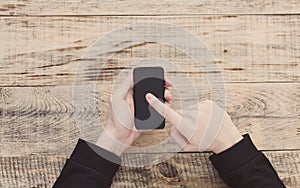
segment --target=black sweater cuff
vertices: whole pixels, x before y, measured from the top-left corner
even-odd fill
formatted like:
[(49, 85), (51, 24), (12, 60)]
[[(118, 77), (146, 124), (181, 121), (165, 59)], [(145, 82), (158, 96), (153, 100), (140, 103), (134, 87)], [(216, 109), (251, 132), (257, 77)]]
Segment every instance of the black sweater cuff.
[[(92, 169), (104, 175), (106, 178), (111, 179), (113, 178), (120, 165), (121, 161), (121, 158), (113, 153), (110, 152), (98, 146), (80, 139), (79, 139), (77, 144), (69, 160), (73, 161), (87, 167)], [(105, 172), (105, 174), (102, 173)]]
[(210, 158), (211, 161), (214, 166), (218, 171), (220, 173), (221, 177), (227, 176), (246, 164), (257, 157), (260, 153), (255, 146), (251, 140), (249, 134), (245, 134), (243, 139), (236, 144), (230, 148), (218, 154), (213, 154)]

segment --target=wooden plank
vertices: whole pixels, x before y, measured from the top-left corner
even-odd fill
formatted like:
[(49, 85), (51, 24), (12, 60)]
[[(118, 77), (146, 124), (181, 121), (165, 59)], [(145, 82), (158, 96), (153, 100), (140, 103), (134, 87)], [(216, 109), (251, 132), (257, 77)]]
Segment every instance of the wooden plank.
[[(0, 126), (0, 156), (21, 156), (36, 153), (67, 153), (71, 151), (74, 144), (80, 136), (75, 119), (74, 105), (72, 101), (72, 87), (68, 86), (57, 86), (53, 87), (19, 87), (1, 88), (0, 97), (0, 107), (1, 111)], [(292, 149), (300, 149), (299, 127), (300, 123), (300, 88), (299, 84), (260, 84), (230, 84), (226, 85), (226, 108), (232, 117), (239, 130), (244, 133), (250, 133), (255, 143), (260, 149), (267, 150)], [(91, 141), (96, 139), (99, 132), (99, 126), (103, 125), (107, 119), (109, 106), (107, 102), (111, 93), (111, 85), (99, 83), (96, 95), (96, 102), (98, 111), (93, 111), (93, 106), (89, 106), (79, 105), (78, 118), (83, 119), (90, 125), (83, 130), (88, 134)], [(133, 145), (138, 147), (155, 145), (168, 138), (168, 130), (170, 125), (167, 123), (167, 128), (163, 130), (146, 132)], [(210, 99), (210, 94), (207, 88), (202, 84), (197, 88), (202, 97), (201, 100)], [(165, 147), (157, 150), (162, 152), (169, 151), (176, 151), (177, 147), (173, 142), (167, 142)], [(171, 90), (174, 96), (173, 105), (175, 109), (179, 109), (180, 103), (178, 96), (174, 95), (175, 91)], [(183, 103), (193, 102), (192, 98), (187, 91), (187, 95), (181, 99)], [(126, 152), (150, 152), (139, 148), (132, 148)], [(92, 117), (97, 117), (100, 116), (100, 122), (89, 120)], [(91, 95), (85, 95), (86, 100), (90, 99)], [(185, 90), (184, 84), (181, 84), (182, 90)]]
[(95, 0), (84, 1), (80, 0), (66, 0), (62, 2), (58, 2), (54, 0), (47, 1), (45, 0), (2, 0), (0, 4), (0, 15), (157, 15), (200, 14), (269, 14), (292, 13), (299, 13), (300, 7), (299, 1), (295, 0), (272, 0), (266, 1), (262, 0), (246, 1), (241, 0), (237, 1), (229, 0), (231, 1), (221, 0), (216, 1), (210, 0), (202, 1), (200, 2), (196, 0), (187, 0), (183, 1), (165, 0), (142, 1), (134, 0), (127, 1), (117, 0), (116, 1), (106, 0), (99, 1)]
[[(0, 132), (1, 137), (0, 148), (0, 156), (22, 156), (32, 154), (44, 153), (51, 154), (59, 153), (63, 154), (71, 152), (74, 145), (81, 136), (74, 122), (69, 123), (54, 123), (55, 117), (47, 117), (45, 118), (36, 118), (44, 120), (36, 120), (36, 122), (29, 125), (19, 123), (11, 122), (9, 126), (2, 126)], [(242, 133), (249, 133), (253, 139), (255, 144), (259, 149), (266, 150), (276, 150), (299, 149), (299, 128), (300, 122), (299, 118), (268, 118), (264, 119), (260, 118), (240, 118), (238, 119), (234, 119), (234, 122)], [(173, 152), (178, 151), (177, 145), (171, 140), (160, 146), (155, 146), (168, 138), (168, 131), (170, 127), (167, 123), (167, 128), (159, 131), (150, 131), (141, 135), (133, 144), (134, 148), (130, 148), (125, 152), (130, 153), (149, 153), (154, 147), (157, 152)], [(98, 135), (99, 132), (92, 131), (93, 135)], [(94, 123), (92, 126), (94, 128), (98, 125)], [(94, 137), (87, 139), (94, 140)], [(31, 121), (35, 121), (34, 117)]]
[[(193, 33), (204, 41), (216, 57), (216, 63), (219, 67), (226, 83), (263, 82), (300, 82), (300, 39), (299, 35), (300, 29), (300, 15), (233, 15), (229, 16), (211, 15), (203, 16), (171, 16), (157, 17), (137, 16), (120, 17), (116, 16), (82, 17), (0, 17), (0, 40), (2, 47), (0, 51), (0, 86), (70, 85), (73, 81), (77, 66), (81, 62), (86, 63), (91, 60), (81, 58), (87, 48), (98, 38), (119, 27), (138, 22), (168, 22)], [(208, 74), (221, 74), (217, 72), (205, 72), (205, 64), (200, 68), (183, 52), (174, 48), (158, 44), (145, 43), (116, 53), (105, 67), (99, 79), (111, 81), (113, 75), (123, 68), (129, 68), (130, 63), (146, 58), (164, 58), (182, 68), (182, 71), (166, 70), (180, 76), (184, 73), (196, 76)], [(98, 80), (99, 69), (95, 69), (77, 73), (89, 75), (85, 81)]]
[[(192, 187), (227, 187), (218, 175), (216, 171), (212, 166), (208, 158), (210, 153), (179, 153), (167, 160), (152, 166), (136, 167), (121, 166), (114, 179), (112, 187)], [(66, 159), (69, 155), (33, 155), (21, 157), (0, 157), (0, 187), (51, 187), (59, 174), (63, 166)], [(300, 183), (300, 150), (296, 151), (288, 151), (264, 152), (267, 156), (277, 171), (280, 177), (287, 187), (297, 187)], [(124, 154), (122, 157), (124, 162), (129, 159), (134, 158), (139, 161), (143, 161), (145, 156), (141, 154)], [(159, 158), (164, 154), (146, 154), (149, 156), (153, 155)]]

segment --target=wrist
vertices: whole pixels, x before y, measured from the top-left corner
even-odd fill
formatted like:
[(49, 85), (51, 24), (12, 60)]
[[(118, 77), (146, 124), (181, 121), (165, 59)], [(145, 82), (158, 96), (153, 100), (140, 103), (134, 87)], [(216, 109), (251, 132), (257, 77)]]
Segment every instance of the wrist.
[(211, 151), (212, 151), (216, 154), (218, 154), (232, 147), (242, 140), (243, 138), (242, 136), (238, 136), (233, 138), (228, 139), (225, 141), (220, 141), (220, 140), (213, 146), (215, 147), (212, 147)]
[(125, 144), (124, 144), (115, 138), (112, 134), (105, 130), (101, 133), (101, 134), (96, 143), (96, 145), (97, 145), (102, 148), (117, 155), (117, 156), (121, 156), (122, 153), (126, 150), (128, 146)]
[(213, 143), (210, 147), (209, 149), (215, 153), (216, 154), (220, 153), (230, 148), (236, 144), (243, 139), (243, 137), (236, 127), (232, 124), (228, 124), (230, 125), (224, 125), (221, 129), (219, 133)]

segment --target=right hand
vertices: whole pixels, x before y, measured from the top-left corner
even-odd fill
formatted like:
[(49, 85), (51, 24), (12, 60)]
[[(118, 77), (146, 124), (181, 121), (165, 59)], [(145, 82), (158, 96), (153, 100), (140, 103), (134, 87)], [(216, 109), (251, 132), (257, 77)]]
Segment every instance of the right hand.
[(169, 106), (165, 104), (158, 100), (155, 96), (150, 93), (146, 94), (146, 99), (150, 105), (168, 121), (170, 122), (172, 126), (169, 132), (170, 136), (175, 140), (182, 150), (187, 151), (212, 151), (217, 154), (233, 146), (243, 138), (241, 134), (238, 130), (234, 125), (231, 119), (228, 114), (224, 110), (211, 100), (207, 100), (194, 105), (188, 107), (184, 109), (179, 113), (174, 110)]

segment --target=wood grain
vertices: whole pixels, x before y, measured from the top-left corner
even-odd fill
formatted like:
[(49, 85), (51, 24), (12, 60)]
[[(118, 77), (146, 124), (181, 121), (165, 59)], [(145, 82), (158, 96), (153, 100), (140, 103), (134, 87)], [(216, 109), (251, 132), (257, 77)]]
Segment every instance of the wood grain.
[(99, 1), (95, 0), (70, 0), (58, 1), (52, 0), (48, 1), (44, 0), (2, 0), (0, 3), (0, 15), (36, 15), (40, 16), (43, 15), (166, 15), (178, 15), (183, 14), (185, 15), (196, 14), (264, 14), (299, 13), (300, 7), (299, 1), (295, 0), (270, 0), (266, 1), (262, 0), (245, 1), (239, 0), (240, 1), (228, 0), (230, 1), (222, 0), (215, 1), (213, 0), (200, 1), (194, 0), (177, 1), (171, 0), (160, 0), (146, 1), (132, 0), (128, 1), (116, 0), (113, 1), (109, 0), (103, 0)]
[[(255, 0), (251, 1), (217, 0), (208, 0), (204, 1), (190, 0), (183, 1), (163, 0), (144, 1), (136, 0), (125, 1), (121, 0), (65, 0), (60, 2), (53, 0), (1, 0), (0, 7), (0, 187), (51, 187), (80, 136), (76, 123), (75, 114), (80, 118), (88, 121), (92, 126), (83, 130), (91, 140), (97, 138), (98, 129), (107, 118), (108, 110), (108, 102), (116, 76), (120, 71), (129, 69), (135, 65), (131, 63), (147, 58), (164, 58), (179, 67), (180, 71), (167, 67), (166, 74), (178, 86), (173, 89), (173, 105), (176, 110), (180, 107), (180, 99), (185, 103), (192, 103), (195, 99), (188, 87), (188, 83), (182, 80), (183, 76), (189, 76), (195, 87), (201, 100), (210, 99), (216, 93), (215, 101), (222, 105), (223, 97), (222, 90), (211, 91), (210, 84), (222, 85), (226, 87), (226, 109), (232, 117), (234, 122), (242, 133), (249, 133), (258, 148), (264, 150), (287, 187), (299, 187), (300, 183), (300, 57), (300, 0)], [(116, 52), (102, 70), (98, 68), (77, 72), (77, 68), (80, 63), (86, 64), (97, 59), (84, 58), (85, 51), (99, 38), (117, 28), (139, 22), (169, 23), (192, 33), (204, 41), (216, 58), (215, 63), (219, 68), (215, 70), (205, 71), (207, 66), (204, 62), (200, 68), (182, 51), (170, 46), (145, 42)], [(156, 165), (137, 168), (122, 166), (116, 175), (112, 187), (227, 187), (219, 177), (208, 160), (209, 153), (179, 153), (170, 159)], [(141, 150), (137, 147), (155, 145), (168, 137), (169, 123), (167, 129), (145, 133), (133, 144), (138, 148), (131, 148), (123, 156), (123, 161), (131, 163), (145, 160), (147, 156), (159, 158), (176, 149), (175, 143), (168, 143), (155, 154), (151, 151)], [(96, 92), (85, 96), (87, 100), (96, 94), (97, 111), (93, 111), (91, 106), (80, 105), (75, 107), (71, 96), (74, 78), (79, 75), (86, 75), (80, 84), (96, 83)], [(219, 82), (209, 83), (208, 75), (215, 77), (222, 74), (224, 78), (224, 83)], [(99, 115), (100, 123), (90, 118)]]
[[(1, 88), (0, 109), (0, 156), (19, 156), (31, 154), (46, 153), (69, 153), (73, 149), (73, 145), (80, 136), (75, 119), (75, 108), (72, 98), (72, 87), (68, 86), (57, 86), (53, 87), (17, 87)], [(263, 150), (300, 149), (300, 137), (299, 130), (300, 120), (299, 116), (300, 112), (300, 103), (299, 98), (300, 88), (299, 84), (277, 83), (279, 84), (263, 84), (230, 84), (226, 85), (226, 109), (233, 119), (240, 131), (244, 133), (250, 133), (256, 145)], [(111, 84), (99, 84), (98, 87), (95, 100), (97, 105), (97, 110), (93, 111), (93, 106), (80, 105), (76, 107), (78, 118), (87, 121), (91, 125), (83, 130), (91, 141), (96, 140), (99, 133), (99, 126), (102, 126), (107, 119), (108, 115), (109, 106), (107, 102), (111, 94)], [(168, 135), (169, 124), (167, 124), (167, 129), (158, 131), (152, 131), (145, 133), (133, 144), (138, 147), (155, 145), (166, 139)], [(202, 94), (201, 100), (210, 99), (209, 91), (202, 83), (198, 89)], [(171, 142), (158, 151), (176, 151), (176, 145)], [(175, 91), (171, 90), (174, 94), (173, 105), (175, 109), (179, 109), (180, 105), (180, 100)], [(181, 99), (183, 103), (193, 102), (191, 96), (187, 95)], [(137, 148), (127, 150), (127, 152), (150, 152)], [(100, 116), (100, 122), (93, 121), (89, 122), (91, 118)], [(87, 100), (92, 96), (88, 94), (84, 96)], [(184, 85), (180, 85), (184, 90)]]
[[(74, 143), (76, 143), (79, 137), (82, 137), (79, 132), (74, 122), (59, 124), (53, 123), (54, 117), (47, 117), (40, 121), (34, 118), (31, 120), (36, 122), (31, 125), (27, 125), (11, 122), (12, 127), (5, 127), (1, 128), (1, 132), (2, 140), (0, 144), (0, 156), (22, 156), (32, 154), (37, 154), (41, 153), (54, 154), (59, 153), (63, 154), (70, 153), (73, 149)], [(300, 122), (299, 118), (289, 118), (285, 119), (281, 118), (241, 118), (239, 119), (234, 119), (234, 122), (242, 133), (249, 133), (255, 144), (260, 150), (278, 150), (299, 149), (299, 126)], [(149, 148), (153, 147), (168, 138), (167, 131), (170, 128), (167, 125), (167, 130), (159, 131), (143, 133), (134, 143), (135, 148), (130, 148), (125, 152), (130, 153), (150, 153)], [(157, 152), (170, 152), (178, 151), (177, 145), (172, 140), (159, 147), (155, 148)], [(98, 132), (92, 134), (98, 136)], [(94, 137), (86, 139), (94, 140)], [(67, 132), (63, 130), (67, 128)], [(91, 125), (94, 127), (98, 125)]]
[[(135, 167), (121, 166), (114, 179), (112, 187), (190, 187), (227, 187), (218, 175), (216, 171), (212, 166), (208, 158), (210, 154), (208, 153), (179, 153), (166, 161), (151, 166), (139, 167)], [(66, 159), (69, 155), (30, 155), (32, 156), (18, 157), (0, 157), (0, 186), (8, 188), (17, 187), (51, 187), (59, 174), (63, 166)], [(271, 162), (278, 173), (280, 177), (287, 187), (296, 187), (300, 184), (299, 180), (300, 176), (300, 155), (300, 151), (283, 151), (279, 152), (264, 152)], [(123, 161), (134, 158), (141, 161), (145, 158), (143, 154), (124, 154), (122, 157)], [(146, 155), (154, 155), (159, 158), (162, 154), (152, 154), (150, 153)], [(133, 155), (136, 157), (128, 157)]]
[[(88, 82), (98, 80), (105, 80), (112, 81), (112, 77), (118, 70), (129, 68), (129, 63), (150, 57), (165, 58), (181, 68), (181, 72), (170, 69), (165, 71), (181, 76), (185, 74), (192, 74), (196, 76), (211, 74), (211, 75), (223, 73), (225, 83), (258, 83), (267, 82), (271, 83), (278, 82), (284, 83), (288, 82), (300, 83), (300, 39), (299, 35), (300, 29), (299, 15), (240, 15), (228, 16), (214, 15), (206, 16), (198, 16), (134, 17), (136, 16), (120, 17), (116, 16), (84, 17), (0, 17), (0, 40), (3, 47), (0, 50), (0, 86), (23, 86), (68, 85), (73, 83), (74, 75), (88, 75), (84, 81)], [(116, 53), (107, 64), (99, 77), (99, 69), (95, 69), (76, 72), (79, 63), (87, 63), (94, 59), (84, 59), (83, 55), (87, 49), (95, 40), (116, 28), (138, 22), (168, 22), (193, 33), (204, 41), (216, 57), (216, 63), (220, 70), (205, 71), (206, 63), (200, 68), (183, 52), (172, 47), (159, 44), (146, 43), (128, 48)]]

